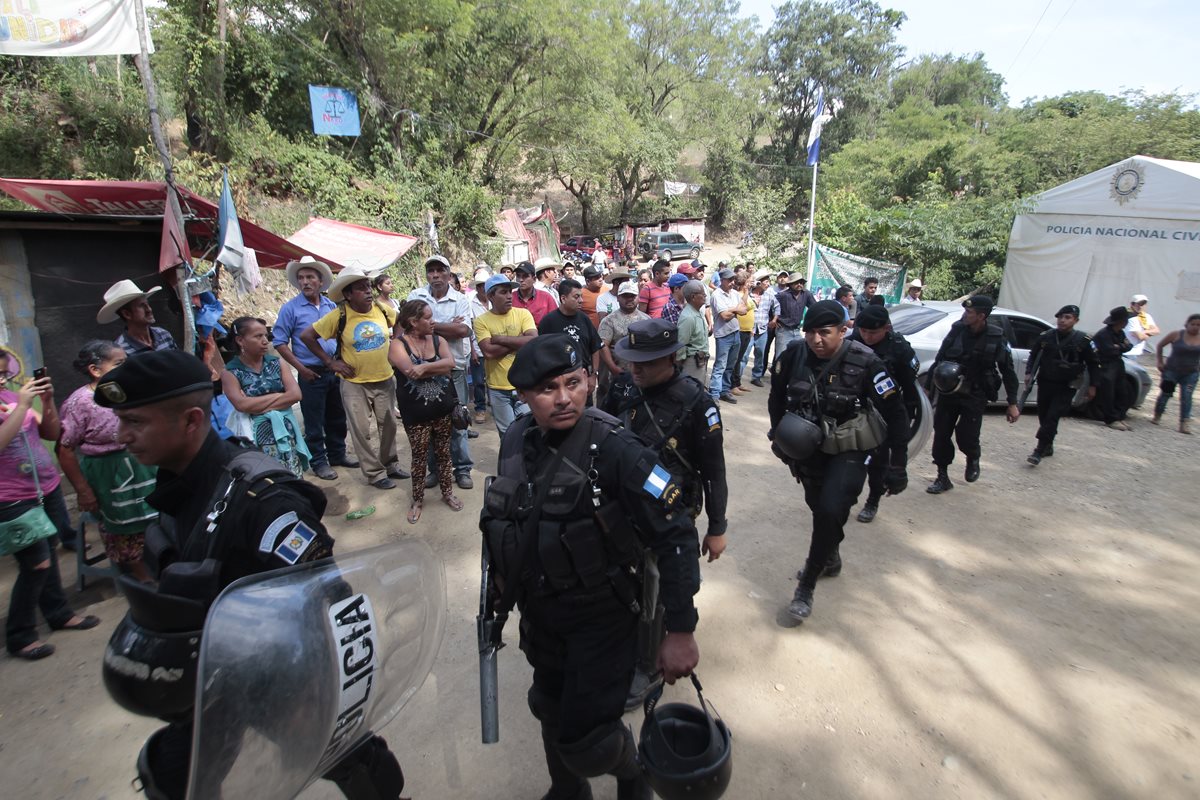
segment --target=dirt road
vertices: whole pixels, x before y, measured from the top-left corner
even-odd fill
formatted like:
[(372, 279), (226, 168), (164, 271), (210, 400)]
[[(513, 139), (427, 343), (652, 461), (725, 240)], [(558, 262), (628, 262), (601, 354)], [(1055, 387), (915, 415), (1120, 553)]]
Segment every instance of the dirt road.
[[(1128, 434), (1077, 419), (1064, 422), (1055, 456), (1035, 469), (1024, 464), (1037, 422), (1030, 416), (1011, 427), (996, 413), (985, 418), (982, 479), (936, 498), (922, 491), (933, 475), (926, 451), (911, 462), (909, 492), (886, 501), (870, 526), (849, 521), (842, 576), (819, 584), (812, 619), (794, 627), (782, 615), (807, 546), (807, 518), (797, 486), (769, 452), (764, 435), (766, 390), (758, 388), (735, 406), (723, 406), (731, 490), (729, 551), (704, 569), (698, 636), (704, 687), (735, 733), (735, 763), (730, 798), (845, 797), (1193, 798), (1200, 795), (1200, 546), (1197, 541), (1200, 438), (1177, 434), (1173, 413), (1157, 428), (1140, 412)], [(416, 527), (403, 522), (409, 491), (377, 492), (343, 469), (339, 513), (373, 503), (379, 512), (361, 521), (330, 520), (342, 552), (404, 537), (424, 538), (444, 560), (448, 592), (448, 631), (432, 675), (396, 721), (383, 731), (401, 760), (414, 798), (538, 798), (547, 786), (537, 732), (524, 700), (531, 672), (515, 645), (501, 651), (501, 742), (485, 748), (479, 741), (474, 619), (478, 585), (477, 515), (482, 491), (461, 492), (468, 507), (458, 515), (432, 501)], [(98, 676), (103, 646), (123, 609), (104, 580), (74, 598), (77, 609), (100, 615), (105, 624), (90, 632), (50, 634), (59, 653), (36, 664), (0, 657), (0, 795), (13, 798), (130, 798), (134, 759), (143, 740), (158, 723), (124, 713), (107, 698)], [(494, 465), (497, 437), (492, 427), (471, 444), (478, 465)], [(0, 590), (7, 599), (15, 564), (2, 560)], [(317, 784), (304, 798), (337, 798), (331, 785)], [(593, 781), (598, 799), (616, 796), (611, 782)], [(686, 700), (688, 692), (677, 686), (668, 697)], [(74, 578), (73, 565), (64, 565), (64, 583)]]

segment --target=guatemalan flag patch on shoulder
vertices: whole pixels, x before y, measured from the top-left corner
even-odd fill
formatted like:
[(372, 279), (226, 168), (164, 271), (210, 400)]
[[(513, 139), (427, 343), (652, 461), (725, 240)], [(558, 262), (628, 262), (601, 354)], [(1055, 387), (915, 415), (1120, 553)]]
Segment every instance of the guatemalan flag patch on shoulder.
[(661, 466), (656, 464), (645, 481), (643, 487), (645, 491), (657, 499), (661, 498), (668, 485), (671, 483), (671, 474)]

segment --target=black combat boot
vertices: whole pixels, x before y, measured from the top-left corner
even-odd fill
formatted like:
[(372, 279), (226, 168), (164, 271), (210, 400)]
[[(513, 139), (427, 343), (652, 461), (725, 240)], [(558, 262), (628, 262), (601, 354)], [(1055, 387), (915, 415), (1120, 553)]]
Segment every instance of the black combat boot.
[(812, 611), (814, 595), (814, 588), (805, 586), (803, 583), (800, 583), (794, 593), (793, 599), (789, 605), (787, 611), (788, 615), (793, 619), (797, 621), (802, 622), (810, 616)]
[(870, 523), (874, 519), (878, 512), (879, 502), (879, 496), (869, 495), (864, 506), (857, 515), (857, 520), (861, 523)]
[(1039, 448), (1035, 448), (1027, 458), (1027, 462), (1036, 467), (1041, 461), (1044, 455), (1040, 447)]
[(1042, 450), (1042, 458), (1048, 458), (1054, 455), (1053, 444), (1045, 446)]
[(828, 558), (820, 576), (827, 577), (837, 577), (840, 573), (842, 569), (842, 561), (840, 557), (840, 548), (835, 548)]
[(969, 458), (968, 456), (964, 473), (964, 479), (970, 483), (977, 481), (980, 475), (980, 458)]
[(943, 465), (939, 465), (935, 481), (926, 489), (927, 493), (934, 494), (940, 494), (949, 491), (954, 488), (954, 485), (948, 476), (947, 466)]

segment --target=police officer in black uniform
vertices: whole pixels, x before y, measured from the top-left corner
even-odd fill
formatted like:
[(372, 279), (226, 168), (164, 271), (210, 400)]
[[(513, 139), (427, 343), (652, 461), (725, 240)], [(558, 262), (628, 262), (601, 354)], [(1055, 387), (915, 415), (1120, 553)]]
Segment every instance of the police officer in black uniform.
[[(134, 712), (162, 718), (171, 723), (150, 736), (138, 759), (138, 770), (145, 794), (153, 800), (182, 800), (186, 793), (191, 747), (196, 674), (193, 666), (172, 694), (165, 693), (156, 674), (178, 667), (151, 663), (155, 656), (169, 657), (176, 645), (198, 642), (207, 609), (226, 586), (242, 577), (331, 556), (333, 541), (320, 521), (326, 502), (322, 493), (261, 452), (244, 450), (219, 438), (208, 423), (213, 390), (209, 368), (192, 354), (174, 350), (144, 354), (107, 373), (94, 394), (97, 404), (114, 409), (119, 419), (119, 440), (140, 463), (158, 466), (156, 487), (146, 501), (161, 514), (146, 530), (146, 562), (156, 582), (144, 585), (125, 576), (119, 579), (131, 609), (111, 639), (105, 657), (105, 683), (116, 700)], [(348, 797), (364, 800), (397, 799), (404, 783), (400, 767), (382, 739), (374, 736), (349, 754), (328, 775)], [(197, 633), (180, 639), (180, 631)], [(145, 669), (129, 669), (130, 662)]]
[(840, 573), (841, 561), (838, 550), (849, 514), (867, 478), (867, 460), (877, 447), (886, 444), (891, 454), (884, 482), (889, 494), (900, 494), (907, 486), (906, 462), (909, 433), (901, 392), (882, 361), (866, 345), (846, 340), (847, 327), (843, 306), (834, 300), (816, 302), (808, 311), (803, 324), (805, 339), (792, 342), (773, 364), (771, 389), (768, 401), (773, 451), (786, 462), (804, 488), (805, 502), (812, 511), (812, 538), (805, 566), (798, 575), (799, 583), (787, 613), (800, 622), (811, 614), (816, 580), (823, 574), (831, 576)]
[[(630, 324), (628, 335), (614, 346), (615, 355), (629, 363), (635, 389), (618, 414), (624, 426), (659, 454), (663, 466), (680, 480), (682, 506), (695, 521), (702, 509), (708, 510), (707, 532), (701, 544), (701, 552), (710, 562), (720, 557), (725, 548), (726, 512), (728, 497), (720, 412), (706, 389), (692, 377), (682, 375), (674, 355), (681, 346), (676, 325), (660, 318)], [(661, 620), (654, 608), (643, 608), (643, 625), (639, 627), (639, 653), (636, 674), (625, 705), (628, 711), (638, 706), (658, 682), (653, 679)]]
[(954, 486), (948, 475), (948, 467), (955, 457), (954, 439), (967, 460), (964, 477), (968, 483), (978, 480), (980, 473), (980, 434), (983, 414), (988, 402), (997, 399), (1001, 383), (1006, 393), (1006, 419), (1014, 424), (1020, 416), (1017, 394), (1019, 385), (1015, 371), (1010, 347), (1000, 326), (988, 321), (995, 304), (992, 297), (977, 295), (965, 300), (962, 318), (952, 325), (939, 350), (931, 369), (931, 373), (936, 394), (932, 456), (937, 469), (937, 478), (925, 491), (935, 495), (951, 490)]
[[(904, 337), (892, 330), (889, 313), (883, 304), (869, 302), (864, 304), (848, 340), (865, 344), (883, 361), (890, 375), (900, 388), (909, 424), (910, 431), (919, 409), (919, 387), (916, 380), (920, 362), (911, 346)], [(886, 492), (885, 477), (891, 462), (889, 447), (885, 443), (872, 455), (868, 465), (868, 498), (857, 516), (858, 522), (869, 523), (877, 516), (879, 502)], [(883, 300), (877, 294), (874, 300)]]
[(1124, 421), (1131, 400), (1123, 396), (1121, 389), (1124, 378), (1124, 355), (1133, 347), (1132, 343), (1124, 332), (1130, 316), (1129, 310), (1123, 306), (1111, 309), (1102, 328), (1093, 335), (1098, 365), (1097, 401), (1103, 420), (1108, 427), (1118, 430), (1130, 430), (1129, 425)]
[(515, 602), (521, 613), (521, 647), (534, 670), (528, 698), (532, 714), (540, 721), (551, 786), (546, 799), (592, 798), (587, 778), (614, 774), (621, 800), (652, 797), (639, 765), (634, 737), (620, 722), (634, 670), (640, 590), (638, 573), (645, 547), (657, 555), (666, 632), (657, 661), (667, 682), (691, 673), (700, 657), (693, 633), (698, 618), (692, 600), (699, 585), (698, 551), (694, 527), (682, 503), (682, 491), (654, 453), (610, 416), (585, 405), (588, 389), (586, 362), (567, 335), (539, 336), (519, 351), (508, 376), (532, 412), (517, 419), (502, 439), (497, 477), (489, 482), (480, 524), (488, 546), (499, 617)]
[(1037, 380), (1037, 407), (1039, 422), (1036, 447), (1026, 460), (1036, 467), (1043, 458), (1053, 456), (1053, 446), (1061, 417), (1069, 412), (1077, 389), (1074, 383), (1087, 368), (1090, 384), (1087, 396), (1089, 401), (1095, 397), (1100, 374), (1094, 346), (1090, 337), (1075, 328), (1081, 312), (1077, 305), (1065, 305), (1056, 314), (1056, 327), (1040, 335), (1029, 352), (1025, 380), (1027, 390)]

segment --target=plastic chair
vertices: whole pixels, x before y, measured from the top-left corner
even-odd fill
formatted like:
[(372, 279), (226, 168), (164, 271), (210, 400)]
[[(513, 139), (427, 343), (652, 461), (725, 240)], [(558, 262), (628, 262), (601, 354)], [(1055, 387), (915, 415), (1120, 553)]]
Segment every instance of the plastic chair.
[(87, 524), (92, 523), (98, 526), (98, 519), (89, 512), (84, 512), (80, 516), (76, 542), (77, 576), (77, 586), (79, 591), (85, 589), (87, 577), (115, 579), (119, 573), (116, 567), (110, 563), (106, 567), (95, 566), (108, 558), (102, 547), (98, 554), (90, 557), (86, 554), (86, 536)]

